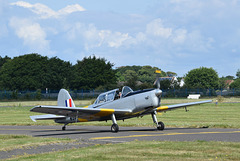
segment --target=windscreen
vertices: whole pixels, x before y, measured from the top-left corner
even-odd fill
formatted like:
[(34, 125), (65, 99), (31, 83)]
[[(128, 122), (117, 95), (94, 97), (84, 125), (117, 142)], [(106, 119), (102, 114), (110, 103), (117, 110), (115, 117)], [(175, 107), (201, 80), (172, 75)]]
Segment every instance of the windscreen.
[(122, 97), (124, 97), (129, 93), (133, 92), (133, 91), (130, 87), (126, 86), (124, 86), (122, 90)]

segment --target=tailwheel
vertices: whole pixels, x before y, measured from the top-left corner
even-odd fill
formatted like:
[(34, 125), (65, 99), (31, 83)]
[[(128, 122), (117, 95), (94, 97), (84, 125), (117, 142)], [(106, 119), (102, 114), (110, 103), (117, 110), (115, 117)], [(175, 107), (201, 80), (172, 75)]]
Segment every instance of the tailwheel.
[(111, 129), (111, 131), (117, 133), (119, 130), (119, 126), (116, 124), (112, 124)]
[(163, 122), (158, 122), (157, 129), (160, 130), (164, 130), (165, 127)]

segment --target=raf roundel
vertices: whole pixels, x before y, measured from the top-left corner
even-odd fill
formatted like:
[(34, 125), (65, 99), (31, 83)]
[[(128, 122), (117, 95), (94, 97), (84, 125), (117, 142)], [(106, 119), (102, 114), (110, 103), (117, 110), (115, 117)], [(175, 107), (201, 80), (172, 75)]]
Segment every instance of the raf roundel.
[(65, 100), (65, 103), (66, 107), (72, 107), (72, 99), (69, 99)]

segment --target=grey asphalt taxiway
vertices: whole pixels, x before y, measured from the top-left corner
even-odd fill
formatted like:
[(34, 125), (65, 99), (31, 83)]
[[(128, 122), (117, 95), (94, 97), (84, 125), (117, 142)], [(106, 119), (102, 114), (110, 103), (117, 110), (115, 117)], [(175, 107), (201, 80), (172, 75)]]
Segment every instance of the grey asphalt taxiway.
[(135, 140), (149, 140), (162, 141), (166, 140), (171, 141), (194, 141), (198, 140), (209, 141), (217, 141), (236, 142), (240, 142), (240, 129), (230, 129), (208, 128), (165, 128), (165, 130), (161, 131), (156, 130), (154, 127), (120, 127), (120, 131), (117, 133), (112, 133), (109, 126), (67, 126), (67, 129), (64, 131), (61, 130), (61, 126), (0, 126), (0, 134), (23, 134), (30, 135), (34, 137), (48, 137), (67, 138), (76, 139), (87, 140), (98, 143), (103, 142), (108, 142), (114, 143), (127, 142)]
[(67, 126), (67, 129), (64, 131), (60, 130), (62, 126), (0, 126), (0, 134), (20, 134), (29, 135), (35, 137), (44, 137), (67, 138), (76, 139), (76, 141), (69, 143), (56, 143), (50, 144), (34, 147), (28, 147), (16, 149), (5, 151), (0, 151), (0, 159), (6, 159), (11, 158), (15, 156), (21, 156), (25, 154), (36, 154), (57, 151), (65, 150), (75, 148), (80, 148), (90, 146), (97, 144), (116, 143), (120, 143), (132, 141), (137, 140), (144, 140), (165, 141), (163, 140), (172, 141), (194, 141), (198, 140), (205, 141), (217, 141), (236, 142), (240, 142), (240, 129), (222, 129), (200, 128), (167, 128), (163, 131), (159, 131), (152, 127), (120, 127), (120, 131), (117, 133), (112, 133), (109, 126)]

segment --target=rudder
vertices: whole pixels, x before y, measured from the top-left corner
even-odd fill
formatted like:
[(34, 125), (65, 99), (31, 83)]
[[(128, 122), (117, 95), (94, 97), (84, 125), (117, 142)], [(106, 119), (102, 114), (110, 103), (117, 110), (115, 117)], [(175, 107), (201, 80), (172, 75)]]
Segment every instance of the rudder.
[(72, 98), (67, 90), (63, 89), (62, 88), (59, 92), (58, 97), (58, 106), (71, 107), (75, 107), (75, 105), (72, 99)]

